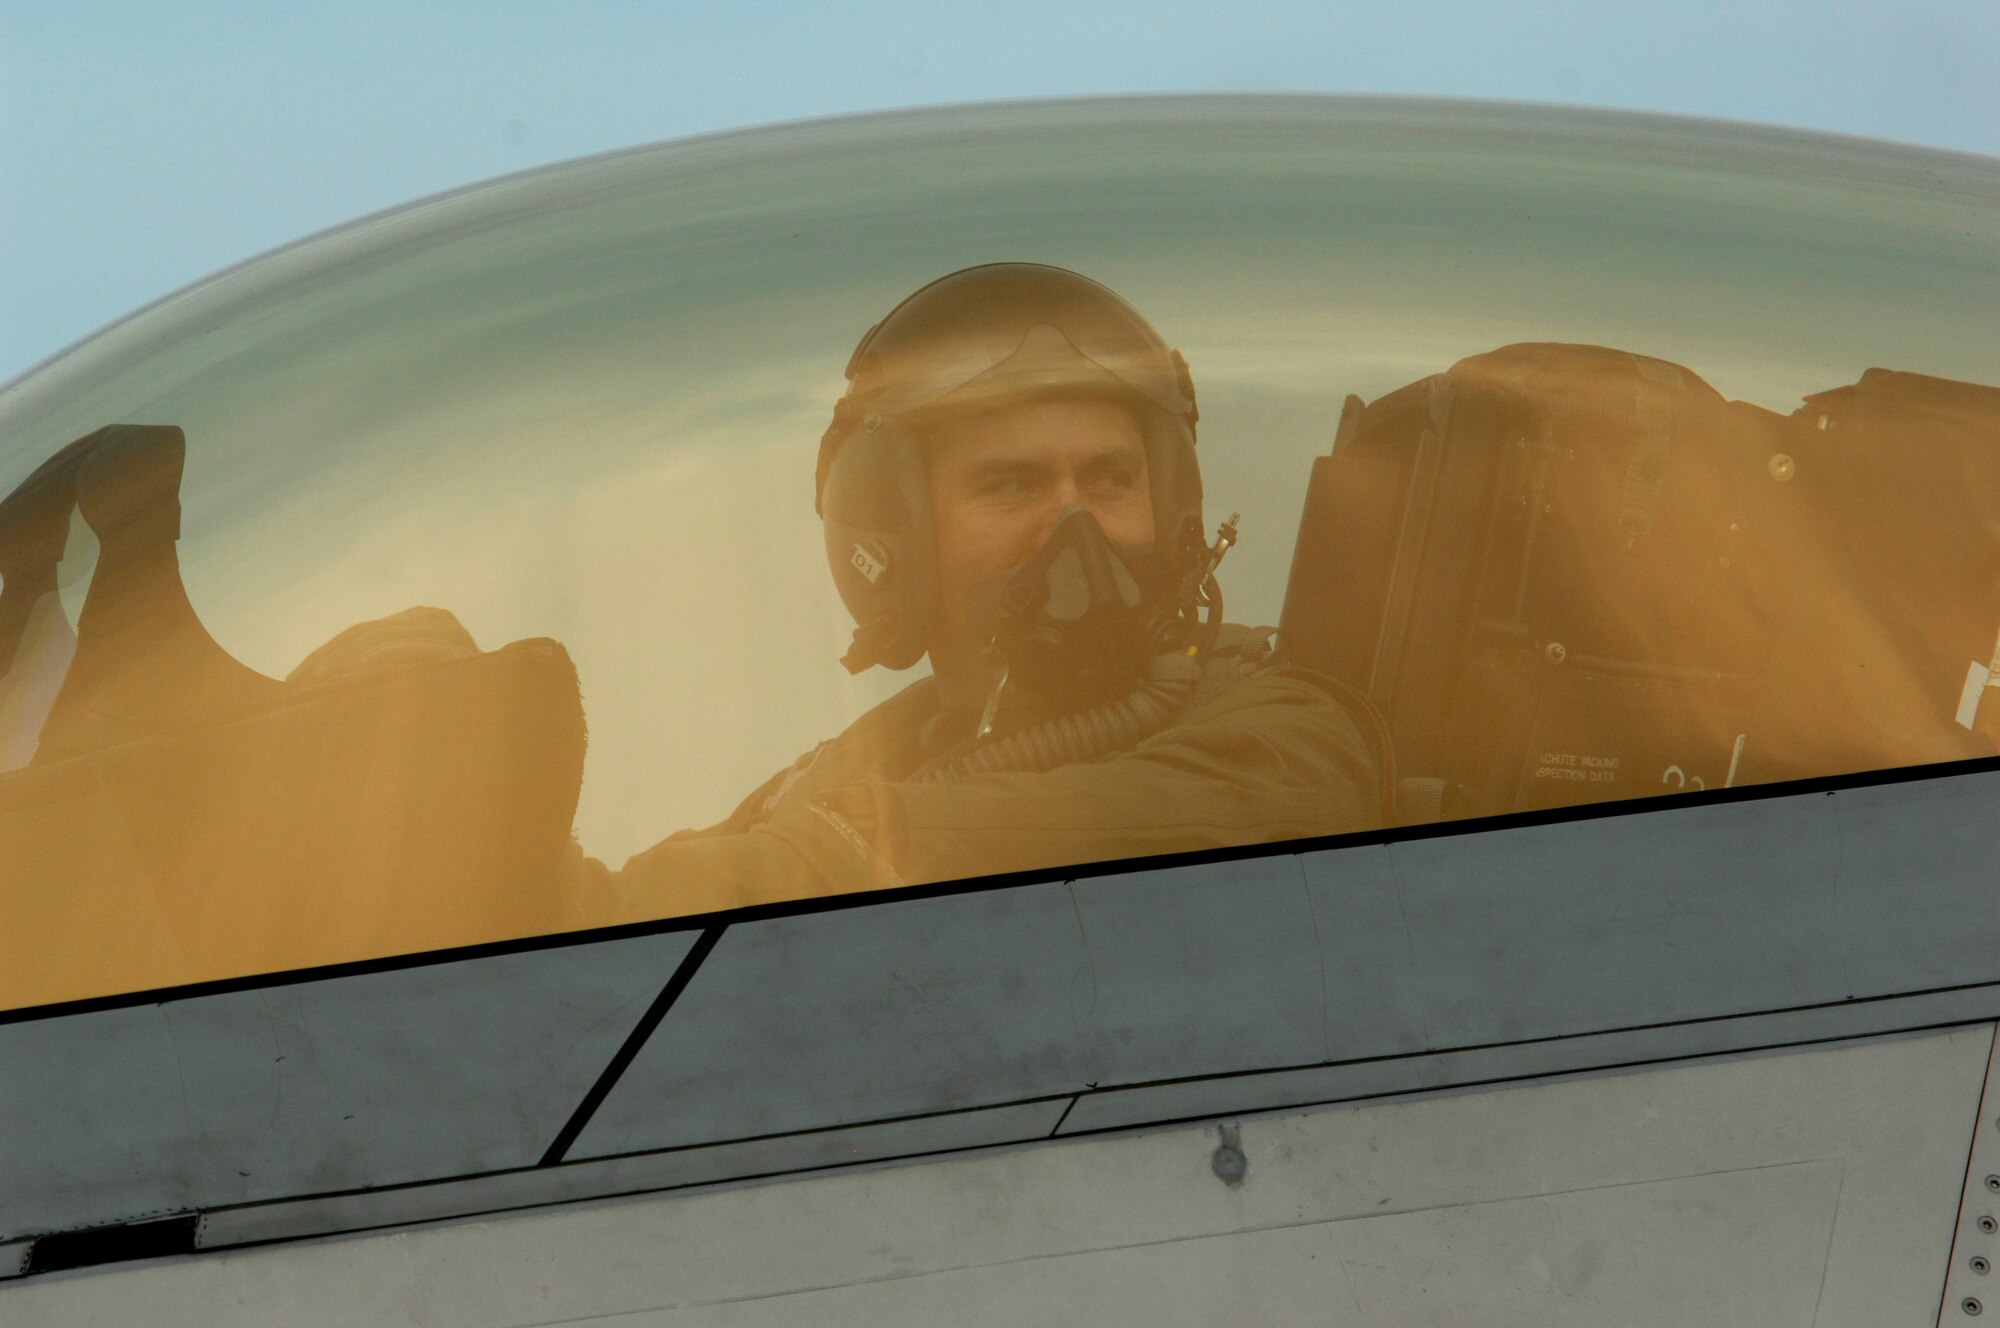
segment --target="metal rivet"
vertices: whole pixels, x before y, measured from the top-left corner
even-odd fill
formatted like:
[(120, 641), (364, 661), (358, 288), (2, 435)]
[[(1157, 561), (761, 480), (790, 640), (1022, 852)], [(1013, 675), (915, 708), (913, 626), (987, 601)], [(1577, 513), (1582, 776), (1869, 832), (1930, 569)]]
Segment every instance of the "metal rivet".
[(1977, 1219), (1977, 1224), (1980, 1230), (1988, 1235), (2000, 1230), (2000, 1221), (1989, 1215), (1984, 1215)]
[(1980, 1316), (1983, 1312), (1983, 1306), (1977, 1298), (1967, 1297), (1961, 1303), (1961, 1309), (1966, 1316)]
[(1545, 649), (1545, 656), (1552, 664), (1561, 664), (1566, 660), (1567, 654), (1566, 646), (1559, 642), (1550, 642)]
[(1969, 1260), (1969, 1265), (1973, 1272), (1982, 1276), (1988, 1274), (1990, 1270), (1990, 1263), (1984, 1256), (1974, 1256)]
[(1985, 1177), (1984, 1182), (1985, 1186), (1989, 1191), (2000, 1192), (2000, 1175), (1990, 1174)]
[(1768, 470), (1774, 480), (1781, 483), (1790, 481), (1796, 473), (1796, 463), (1789, 454), (1777, 453), (1771, 456), (1768, 463)]

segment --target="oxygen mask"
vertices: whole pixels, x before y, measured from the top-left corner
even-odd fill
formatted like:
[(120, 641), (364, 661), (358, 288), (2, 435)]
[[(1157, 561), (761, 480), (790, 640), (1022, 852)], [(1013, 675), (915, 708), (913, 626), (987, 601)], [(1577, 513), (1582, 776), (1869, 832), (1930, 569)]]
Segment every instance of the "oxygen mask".
[(1199, 675), (1198, 660), (1212, 650), (1223, 604), (1212, 572), (1236, 539), (1235, 514), (1223, 525), (1213, 546), (1205, 544), (1192, 521), (1166, 557), (1156, 545), (1118, 546), (1109, 541), (1092, 512), (1075, 504), (1062, 513), (1048, 541), (1025, 562), (973, 585), (976, 619), (992, 624), (991, 649), (1001, 667), (975, 732), (980, 740), (992, 733), (1004, 710), (1022, 719), (1055, 706), (1057, 713), (1127, 695), (1146, 680)]
[(1130, 684), (1144, 664), (1147, 640), (1142, 589), (1123, 553), (1107, 539), (1094, 515), (1078, 504), (1062, 513), (1048, 541), (1032, 557), (1004, 577), (997, 606), (995, 643), (1012, 681), (1033, 691), (1089, 699)]

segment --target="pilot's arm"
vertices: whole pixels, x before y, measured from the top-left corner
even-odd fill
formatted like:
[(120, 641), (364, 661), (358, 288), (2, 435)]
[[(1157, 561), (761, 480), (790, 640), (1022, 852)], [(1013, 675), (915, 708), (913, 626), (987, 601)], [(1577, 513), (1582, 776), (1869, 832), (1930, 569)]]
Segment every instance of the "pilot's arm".
[(744, 831), (670, 839), (631, 858), (615, 873), (589, 859), (573, 860), (567, 883), (576, 893), (578, 927), (723, 910), (859, 890), (1316, 836), (1364, 829), (1379, 822), (1378, 776), (1368, 744), (1345, 708), (1312, 681), (1284, 669), (1246, 678), (1127, 752), (1046, 772), (985, 774), (944, 784), (864, 782), (780, 803), (767, 820)]

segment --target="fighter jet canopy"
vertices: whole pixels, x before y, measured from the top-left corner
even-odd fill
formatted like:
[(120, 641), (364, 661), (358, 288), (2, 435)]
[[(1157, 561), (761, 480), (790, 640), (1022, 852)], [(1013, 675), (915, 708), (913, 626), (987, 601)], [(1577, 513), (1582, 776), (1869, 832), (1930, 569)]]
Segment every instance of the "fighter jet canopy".
[[(355, 222), (222, 272), (119, 321), (0, 390), (0, 665), (0, 878), (54, 883), (7, 904), (0, 932), (56, 959), (4, 996), (12, 1007), (723, 908), (732, 896), (666, 891), (611, 915), (575, 908), (554, 883), (780, 796), (779, 775), (921, 675), (841, 669), (853, 623), (830, 581), (814, 499), (815, 453), (856, 342), (897, 300), (948, 273), (993, 261), (1052, 264), (1112, 289), (1183, 355), (1198, 400), (1207, 520), (1240, 513), (1217, 582), (1231, 623), (1269, 627), (1243, 668), (1286, 670), (1351, 721), (1361, 810), (1346, 819), (1277, 818), (1287, 830), (1160, 837), (1160, 853), (1262, 851), (1269, 840), (1676, 795), (1992, 754), (2000, 609), (2000, 367), (2000, 169), (1983, 159), (1709, 122), (1543, 108), (1310, 97), (1223, 97), (977, 107), (833, 120), (666, 143), (499, 179)], [(1134, 854), (1084, 837), (1047, 860), (1005, 854), (952, 867), (953, 879), (1084, 867)], [(1170, 730), (1192, 692), (1084, 763), (1108, 764)], [(893, 860), (832, 890), (926, 886)], [(880, 828), (851, 802), (828, 805), (871, 846)], [(332, 936), (318, 949), (242, 938)]]

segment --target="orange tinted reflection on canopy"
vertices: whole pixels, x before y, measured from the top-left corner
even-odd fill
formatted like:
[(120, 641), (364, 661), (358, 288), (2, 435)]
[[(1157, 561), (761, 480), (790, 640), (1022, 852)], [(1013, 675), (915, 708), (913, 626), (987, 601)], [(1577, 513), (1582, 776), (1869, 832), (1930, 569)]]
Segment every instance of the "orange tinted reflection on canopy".
[[(51, 511), (75, 505), (103, 542), (61, 688), (39, 718), (33, 762), (0, 777), (0, 896), (6, 1000), (14, 1006), (865, 889), (1291, 838), (1370, 824), (1365, 789), (1395, 772), (1397, 821), (1488, 814), (1992, 754), (2000, 723), (1991, 653), (2000, 625), (1994, 509), (2000, 390), (1910, 374), (1876, 373), (1785, 415), (1725, 399), (1682, 367), (1603, 347), (1527, 344), (1499, 349), (1346, 412), (1333, 452), (1313, 464), (1284, 615), (1286, 655), (1262, 657), (1234, 638), (1217, 660), (1264, 689), (1213, 688), (1203, 669), (1155, 678), (1132, 716), (1108, 716), (1102, 749), (942, 740), (923, 680), (750, 795), (735, 816), (701, 834), (672, 836), (615, 872), (580, 855), (567, 834), (581, 778), (582, 720), (575, 673), (556, 641), (528, 641), (483, 654), (447, 611), (418, 609), (342, 633), (279, 682), (245, 670), (201, 628), (178, 580), (179, 430), (112, 428), (69, 447), (8, 500), (7, 696), (35, 672), (23, 601), (50, 602)], [(1355, 741), (1354, 719), (1382, 729), (1372, 758)], [(1330, 752), (1322, 772), (1300, 782), (1299, 761)]]

